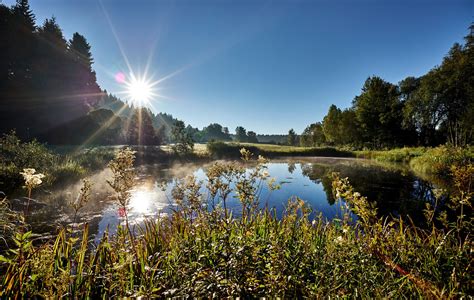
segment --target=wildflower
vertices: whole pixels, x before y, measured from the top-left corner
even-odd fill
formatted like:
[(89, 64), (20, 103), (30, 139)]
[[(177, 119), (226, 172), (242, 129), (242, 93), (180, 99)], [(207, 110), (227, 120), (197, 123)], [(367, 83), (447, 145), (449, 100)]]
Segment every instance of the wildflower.
[(251, 159), (252, 153), (248, 150), (245, 148), (241, 148), (240, 151), (241, 156), (242, 160), (247, 161), (249, 161)]
[(361, 194), (359, 192), (355, 192), (354, 191), (353, 196), (357, 198), (361, 197)]
[(338, 237), (334, 239), (334, 242), (338, 243), (336, 244), (341, 244), (343, 241), (343, 237), (342, 236), (338, 236)]
[(22, 170), (24, 171), (19, 173), (24, 176), (23, 177), (25, 181), (25, 187), (28, 189), (32, 189), (38, 186), (42, 183), (41, 179), (45, 177), (45, 175), (41, 173), (35, 174), (36, 170), (32, 168), (27, 168)]
[(343, 230), (343, 233), (347, 233), (348, 231), (348, 229), (347, 228), (343, 228), (342, 232)]
[(258, 161), (260, 164), (264, 164), (268, 163), (268, 160), (264, 157), (261, 155), (258, 156)]
[[(25, 181), (25, 185), (24, 186), (28, 191), (28, 198), (31, 198), (31, 191), (42, 183), (41, 179), (45, 177), (45, 175), (41, 173), (35, 174), (36, 170), (32, 168), (25, 168), (20, 174), (22, 175)], [(28, 201), (28, 205), (27, 208), (29, 206), (29, 202)]]
[(313, 227), (316, 226), (317, 223), (315, 219), (314, 221), (313, 219), (312, 224)]
[(268, 171), (266, 169), (264, 172), (263, 170), (262, 177), (265, 178), (270, 176), (270, 175)]
[(126, 209), (123, 207), (121, 207), (118, 209), (118, 213), (119, 217), (125, 217), (126, 215)]

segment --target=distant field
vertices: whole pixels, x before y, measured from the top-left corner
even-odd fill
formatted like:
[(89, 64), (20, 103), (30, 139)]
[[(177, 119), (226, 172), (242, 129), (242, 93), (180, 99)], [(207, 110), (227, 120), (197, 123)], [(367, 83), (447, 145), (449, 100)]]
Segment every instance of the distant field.
[(314, 148), (306, 147), (292, 146), (282, 145), (270, 144), (250, 143), (235, 143), (242, 146), (243, 147), (247, 146), (250, 147), (256, 147), (260, 149), (265, 151), (280, 152), (285, 152), (287, 153), (292, 152), (296, 152), (307, 151)]
[(240, 156), (240, 149), (244, 147), (256, 155), (262, 155), (267, 157), (290, 156), (310, 156), (333, 157), (356, 157), (353, 152), (341, 150), (331, 147), (325, 147), (315, 148), (305, 147), (289, 146), (269, 144), (249, 143), (237, 143), (233, 142), (229, 143), (219, 142), (216, 142), (206, 145), (208, 155), (217, 158), (231, 157), (235, 158)]

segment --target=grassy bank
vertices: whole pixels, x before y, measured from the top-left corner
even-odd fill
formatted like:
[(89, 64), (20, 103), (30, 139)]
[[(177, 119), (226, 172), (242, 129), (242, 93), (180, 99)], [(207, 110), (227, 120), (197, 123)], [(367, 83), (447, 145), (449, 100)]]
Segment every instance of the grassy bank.
[[(84, 177), (95, 171), (105, 168), (107, 164), (114, 156), (116, 152), (125, 146), (98, 146), (86, 147), (79, 145), (63, 146), (45, 145), (34, 140), (29, 142), (21, 141), (14, 132), (0, 137), (0, 191), (5, 192), (10, 192), (20, 187), (22, 178), (20, 172), (25, 168), (33, 168), (45, 175), (43, 180), (46, 185), (50, 185), (58, 181), (73, 181)], [(193, 153), (183, 154), (179, 155), (173, 152), (170, 146), (130, 146), (136, 153), (136, 162), (139, 164), (153, 164), (157, 163), (170, 162), (174, 160), (189, 161), (205, 160), (209, 158), (206, 151), (205, 145), (198, 145)]]
[[(258, 208), (260, 187), (264, 184), (277, 188), (267, 174), (265, 160), (260, 159), (254, 172), (248, 173), (240, 163), (217, 163), (207, 171), (209, 195), (201, 195), (200, 184), (193, 176), (178, 182), (172, 194), (177, 206), (173, 213), (157, 220), (149, 220), (139, 228), (132, 229), (128, 222), (126, 207), (129, 196), (124, 191), (132, 186), (129, 179), (134, 177), (131, 152), (120, 151), (111, 165), (114, 174), (111, 180), (119, 205), (124, 208), (122, 222), (116, 235), (104, 234), (97, 246), (88, 240), (88, 224), (62, 229), (50, 242), (37, 246), (32, 245), (33, 236), (19, 218), (12, 237), (11, 249), (0, 257), (0, 298), (64, 297), (77, 298), (140, 297), (282, 297), (286, 298), (305, 297), (314, 298), (332, 296), (336, 297), (455, 298), (472, 295), (472, 263), (470, 234), (472, 227), (472, 214), (462, 215), (472, 208), (471, 182), (474, 170), (472, 165), (452, 170), (459, 193), (452, 198), (450, 218), (437, 208), (427, 206), (426, 213), (428, 230), (417, 228), (398, 219), (378, 219), (376, 208), (352, 188), (349, 182), (334, 175), (333, 190), (336, 197), (345, 199), (349, 208), (360, 217), (355, 227), (346, 212), (339, 221), (328, 222), (321, 217), (309, 218), (310, 210), (301, 199), (290, 199), (282, 219), (277, 219), (272, 210)], [(232, 188), (241, 202), (241, 218), (232, 218), (226, 207), (226, 201)], [(76, 210), (90, 196), (85, 192), (80, 195)], [(242, 151), (244, 160), (250, 160), (250, 152)], [(215, 208), (210, 212), (207, 208), (211, 201)]]
[(383, 162), (392, 162), (409, 163), (411, 159), (422, 155), (426, 152), (426, 148), (422, 147), (406, 147), (402, 148), (397, 148), (389, 150), (366, 150), (354, 151), (357, 157), (360, 158), (372, 159)]
[(85, 176), (93, 171), (106, 167), (107, 163), (113, 158), (116, 149), (98, 148), (90, 148), (77, 150), (77, 147), (66, 149), (60, 149), (42, 144), (34, 140), (29, 142), (24, 142), (18, 139), (14, 133), (3, 136), (0, 140), (0, 191), (9, 192), (16, 189), (21, 186), (22, 180), (20, 173), (24, 168), (34, 168), (45, 175), (43, 180), (46, 185), (50, 185), (59, 180), (65, 181), (70, 180), (76, 180)]
[(244, 147), (257, 155), (261, 155), (267, 157), (283, 157), (310, 156), (333, 157), (352, 157), (356, 156), (352, 152), (329, 147), (313, 148), (305, 147), (287, 146), (268, 144), (244, 143), (235, 143), (213, 142), (207, 143), (207, 151), (210, 156), (214, 158), (236, 158), (240, 157), (240, 149)]
[(409, 164), (410, 168), (417, 173), (422, 174), (446, 177), (450, 176), (452, 166), (462, 166), (474, 162), (474, 147), (470, 146), (467, 146), (463, 148), (457, 148), (443, 145), (434, 148), (418, 147), (409, 148), (409, 147), (377, 151), (373, 150), (361, 151), (355, 151), (356, 157), (372, 159), (382, 162), (393, 162)]

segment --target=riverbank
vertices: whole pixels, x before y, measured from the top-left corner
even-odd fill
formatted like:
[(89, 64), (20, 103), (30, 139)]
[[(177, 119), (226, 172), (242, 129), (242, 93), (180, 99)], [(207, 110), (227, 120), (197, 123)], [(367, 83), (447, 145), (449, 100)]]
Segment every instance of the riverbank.
[(407, 147), (388, 150), (380, 150), (354, 151), (355, 157), (371, 159), (382, 162), (399, 163), (403, 163), (409, 165), (412, 170), (419, 174), (434, 176), (449, 177), (450, 175), (452, 166), (462, 166), (474, 162), (474, 147), (468, 146), (462, 148), (458, 147), (451, 147), (442, 145), (434, 148), (424, 147)]
[[(341, 179), (335, 174), (332, 178), (332, 194), (345, 200), (347, 212), (339, 219), (329, 222), (320, 216), (310, 217), (311, 209), (299, 198), (289, 200), (282, 218), (277, 218), (270, 208), (258, 208), (260, 194), (258, 186), (275, 184), (270, 178), (262, 160), (255, 162), (261, 166), (251, 173), (233, 162), (220, 162), (207, 170), (208, 188), (217, 197), (215, 209), (208, 211), (209, 203), (198, 194), (202, 184), (192, 177), (179, 182), (172, 195), (176, 208), (168, 216), (148, 221), (139, 229), (129, 226), (126, 207), (130, 198), (121, 191), (134, 187), (133, 183), (124, 179), (133, 177), (133, 153), (121, 151), (115, 158), (112, 179), (122, 223), (115, 235), (105, 233), (96, 244), (88, 239), (89, 225), (75, 224), (62, 229), (47, 242), (37, 246), (33, 245), (34, 236), (20, 219), (11, 218), (11, 235), (5, 235), (11, 244), (11, 251), (0, 256), (0, 297), (9, 298), (54, 297), (90, 298), (103, 297), (218, 297), (248, 297), (317, 298), (330, 296), (341, 297), (383, 298), (388, 296), (396, 298), (452, 298), (472, 295), (471, 244), (469, 237), (472, 227), (472, 214), (464, 215), (472, 206), (471, 180), (474, 170), (474, 166), (454, 167), (452, 173), (457, 190), (447, 213), (427, 204), (425, 214), (428, 229), (419, 228), (398, 218), (377, 218), (377, 208), (355, 190), (347, 179)], [(237, 195), (242, 207), (241, 218), (230, 218), (226, 204), (229, 187)], [(75, 203), (79, 216), (81, 206), (90, 196), (86, 188)], [(356, 226), (350, 216), (349, 209), (359, 217)], [(251, 156), (248, 151), (243, 151), (243, 160), (249, 160)], [(8, 207), (0, 204), (0, 209), (9, 214)]]
[(323, 147), (315, 148), (266, 144), (248, 143), (234, 143), (212, 142), (207, 144), (207, 153), (205, 154), (215, 158), (238, 158), (240, 148), (244, 147), (256, 155), (260, 155), (271, 158), (276, 157), (295, 157), (299, 156), (306, 157), (349, 157), (370, 159), (385, 163), (400, 163), (408, 165), (413, 171), (421, 175), (434, 176), (449, 177), (450, 173), (450, 169), (453, 165), (460, 166), (474, 162), (474, 147), (468, 146), (461, 148), (450, 147), (443, 145), (434, 148), (426, 147), (410, 147), (398, 148), (387, 150), (349, 150), (330, 147)]
[(353, 152), (330, 147), (322, 147), (318, 148), (306, 147), (290, 146), (269, 144), (247, 143), (235, 143), (213, 142), (207, 143), (207, 154), (214, 158), (236, 158), (240, 157), (240, 149), (244, 147), (253, 153), (257, 156), (260, 155), (270, 158), (277, 157), (294, 157), (299, 156), (308, 157), (312, 156), (321, 157), (354, 157), (357, 155)]
[[(451, 166), (455, 165), (459, 166), (474, 162), (474, 147), (470, 146), (459, 148), (440, 146), (434, 148), (418, 147), (409, 147), (386, 150), (371, 150), (357, 151), (327, 147), (314, 148), (268, 144), (224, 142), (210, 142), (206, 144), (195, 144), (193, 152), (186, 154), (175, 154), (170, 145), (154, 146), (131, 146), (132, 150), (136, 151), (136, 164), (151, 164), (176, 161), (186, 162), (209, 161), (216, 159), (238, 159), (240, 155), (240, 149), (244, 147), (250, 151), (256, 156), (261, 155), (268, 158), (285, 157), (339, 157), (372, 159), (380, 162), (399, 163), (407, 165), (419, 175), (449, 177)], [(0, 191), (9, 192), (12, 187), (19, 188), (21, 181), (19, 172), (26, 168), (34, 168), (46, 175), (44, 182), (50, 184), (57, 181), (77, 180), (105, 167), (117, 151), (126, 146), (97, 146), (93, 147), (73, 146), (54, 146), (44, 145), (34, 141), (30, 142), (22, 142), (14, 134), (4, 135), (0, 142), (2, 146), (0, 155), (2, 159), (0, 163)]]

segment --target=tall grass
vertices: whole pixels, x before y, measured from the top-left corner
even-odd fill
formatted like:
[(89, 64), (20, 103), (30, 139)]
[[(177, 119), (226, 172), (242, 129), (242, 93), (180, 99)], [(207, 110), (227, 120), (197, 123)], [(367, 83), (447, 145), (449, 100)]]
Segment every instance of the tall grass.
[(403, 148), (398, 148), (387, 150), (364, 150), (356, 151), (356, 156), (362, 158), (373, 159), (382, 162), (394, 162), (409, 163), (411, 159), (420, 156), (424, 154), (427, 148), (421, 147), (405, 147)]
[[(8, 253), (1, 256), (0, 298), (33, 297), (106, 298), (111, 297), (256, 297), (263, 296), (292, 298), (307, 297), (314, 298), (330, 296), (339, 297), (448, 298), (472, 295), (472, 243), (470, 234), (472, 227), (472, 179), (474, 166), (453, 167), (453, 174), (458, 192), (450, 204), (452, 219), (438, 207), (427, 206), (426, 213), (429, 229), (425, 231), (399, 219), (378, 217), (376, 207), (352, 188), (347, 178), (340, 178), (334, 173), (333, 190), (336, 198), (345, 200), (346, 210), (342, 218), (328, 222), (320, 215), (313, 219), (309, 218), (311, 210), (302, 199), (290, 199), (283, 215), (278, 219), (274, 210), (259, 207), (259, 193), (263, 184), (278, 188), (267, 172), (265, 159), (259, 156), (257, 169), (249, 173), (239, 162), (217, 163), (208, 170), (207, 196), (200, 193), (201, 182), (192, 177), (179, 181), (172, 193), (176, 204), (175, 210), (169, 215), (132, 228), (120, 225), (115, 236), (105, 232), (97, 245), (89, 241), (88, 224), (82, 225), (82, 236), (69, 228), (62, 228), (54, 240), (38, 246), (33, 246), (31, 233), (18, 231), (13, 237), (14, 243)], [(232, 190), (241, 202), (242, 216), (235, 219), (225, 204)], [(252, 154), (246, 149), (240, 152), (245, 161), (252, 160)], [(113, 178), (121, 177), (120, 166), (129, 169), (115, 160), (117, 169)], [(359, 216), (356, 225), (350, 218), (349, 209)]]
[(238, 158), (240, 155), (240, 149), (244, 147), (253, 153), (267, 157), (292, 156), (309, 156), (332, 157), (354, 157), (354, 152), (337, 149), (332, 147), (311, 148), (307, 147), (284, 146), (267, 144), (239, 143), (209, 142), (207, 145), (207, 150), (210, 156), (214, 158)]
[(474, 162), (474, 148), (469, 146), (464, 148), (451, 147), (447, 146), (440, 146), (435, 148), (429, 149), (422, 155), (410, 161), (410, 167), (417, 172), (436, 175), (445, 176), (445, 177), (450, 175), (451, 168), (453, 165), (458, 166), (466, 165)]

